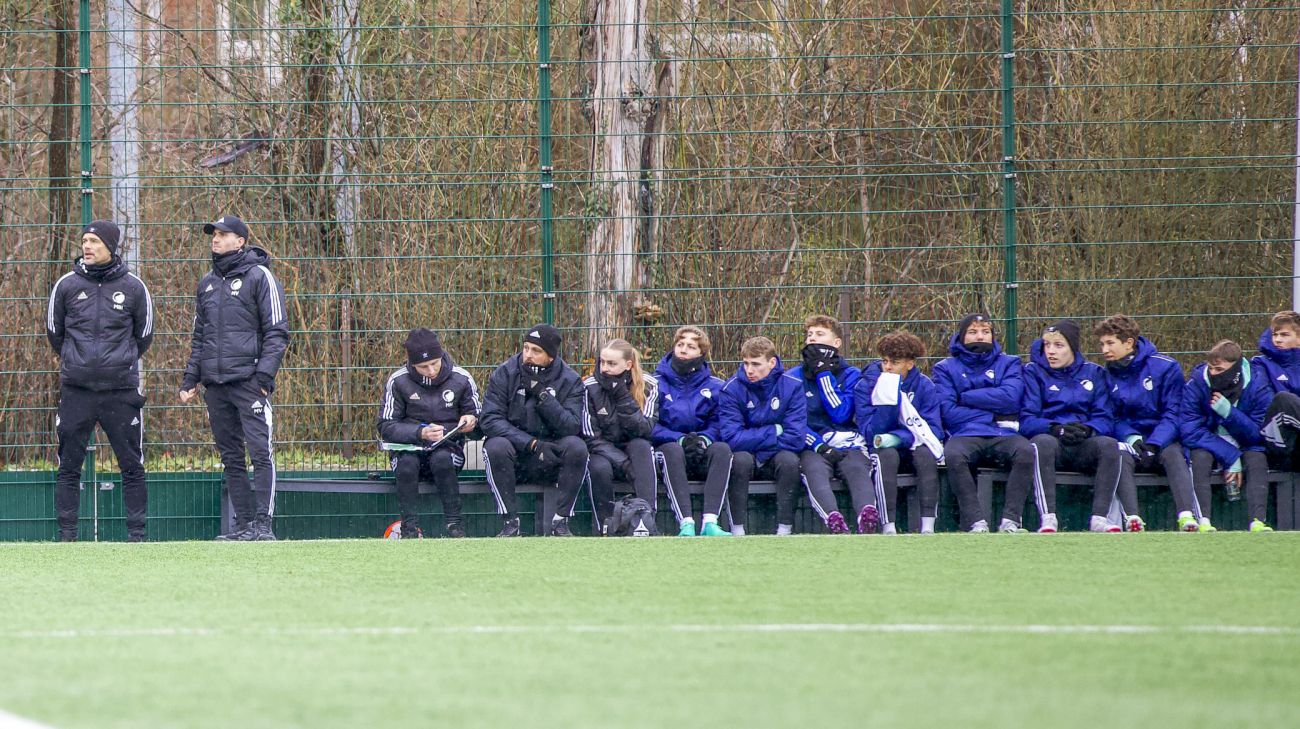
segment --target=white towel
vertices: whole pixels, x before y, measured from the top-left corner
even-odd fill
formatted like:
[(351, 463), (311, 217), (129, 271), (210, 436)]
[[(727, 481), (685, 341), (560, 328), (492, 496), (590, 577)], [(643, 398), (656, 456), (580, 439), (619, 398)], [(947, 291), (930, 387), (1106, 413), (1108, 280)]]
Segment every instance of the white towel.
[(900, 393), (901, 377), (896, 374), (882, 372), (872, 392), (872, 405), (899, 406), (899, 421), (913, 436), (913, 450), (923, 446), (929, 449), (940, 464), (944, 463), (944, 450), (943, 445), (925, 420), (919, 414), (910, 399)]

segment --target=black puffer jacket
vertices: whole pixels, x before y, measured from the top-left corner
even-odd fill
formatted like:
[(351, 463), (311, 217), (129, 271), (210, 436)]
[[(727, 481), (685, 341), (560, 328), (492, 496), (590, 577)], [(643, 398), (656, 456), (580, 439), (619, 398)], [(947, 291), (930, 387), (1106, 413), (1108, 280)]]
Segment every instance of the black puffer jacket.
[[(426, 444), (418, 435), (423, 425), (436, 424), (449, 431), (456, 427), (463, 414), (478, 416), (481, 408), (477, 387), (469, 372), (455, 365), (449, 356), (444, 354), (440, 371), (435, 378), (425, 378), (407, 367), (396, 370), (388, 378), (380, 408), (377, 426), (381, 438), (384, 442), (417, 445)], [(464, 440), (466, 433), (459, 433), (450, 440), (457, 443)]]
[(653, 425), (657, 419), (658, 382), (653, 376), (643, 375), (646, 399), (645, 406), (638, 406), (628, 389), (627, 383), (620, 380), (612, 390), (596, 376), (585, 378), (586, 400), (583, 422), (583, 434), (593, 451), (598, 447), (607, 444), (621, 447), (634, 438), (649, 438)]
[(114, 255), (111, 262), (102, 267), (87, 267), (77, 260), (72, 271), (60, 278), (53, 287), (47, 309), (47, 338), (60, 358), (61, 384), (93, 390), (135, 389), (139, 387), (138, 361), (150, 347), (153, 335), (153, 306), (147, 287), (118, 256)]
[(257, 376), (260, 382), (273, 383), (289, 341), (289, 331), (283, 290), (270, 270), (270, 255), (257, 246), (247, 246), (240, 251), (215, 259), (213, 269), (201, 279), (196, 291), (196, 308), (190, 357), (181, 385), (182, 390), (192, 389), (197, 383), (220, 384), (243, 381)]
[(505, 437), (521, 452), (525, 452), (533, 440), (556, 441), (563, 437), (580, 435), (585, 393), (581, 377), (558, 357), (539, 377), (547, 393), (539, 399), (528, 395), (523, 385), (522, 355), (515, 355), (498, 367), (491, 376), (486, 390), (480, 428), (487, 437)]

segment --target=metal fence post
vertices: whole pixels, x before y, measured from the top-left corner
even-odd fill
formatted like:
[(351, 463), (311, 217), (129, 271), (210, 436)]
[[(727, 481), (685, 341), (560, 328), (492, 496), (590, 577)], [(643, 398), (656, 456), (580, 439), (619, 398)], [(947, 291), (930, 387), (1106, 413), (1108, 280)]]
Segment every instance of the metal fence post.
[[(80, 215), (82, 228), (93, 220), (93, 193), (91, 111), (91, 55), (90, 0), (79, 0), (78, 27), (79, 65), (79, 130), (80, 152)], [(87, 452), (82, 475), (82, 486), (88, 485), (92, 489), (93, 529), (94, 541), (98, 541), (98, 480), (96, 466), (96, 451), (95, 438), (93, 432)]]
[(540, 197), (539, 216), (542, 263), (543, 318), (546, 323), (554, 323), (554, 306), (555, 302), (553, 260), (553, 174), (551, 126), (552, 118), (550, 76), (550, 0), (538, 0), (537, 13), (538, 67), (538, 135), (540, 174)]
[(1014, 79), (1014, 13), (1013, 0), (1001, 0), (1001, 38), (1002, 128), (1003, 156), (1002, 160), (1003, 186), (1004, 307), (1005, 321), (1003, 345), (1009, 354), (1017, 354), (1017, 295), (1018, 283), (1016, 269), (1016, 200), (1017, 188), (1014, 95), (1015, 86)]

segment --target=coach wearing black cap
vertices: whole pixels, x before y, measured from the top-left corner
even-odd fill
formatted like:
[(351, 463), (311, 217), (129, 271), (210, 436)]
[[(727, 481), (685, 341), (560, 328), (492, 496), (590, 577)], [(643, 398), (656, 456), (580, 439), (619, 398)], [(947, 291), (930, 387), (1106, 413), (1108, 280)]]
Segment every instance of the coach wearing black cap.
[(587, 476), (588, 449), (580, 434), (584, 403), (583, 379), (560, 358), (561, 337), (556, 327), (540, 323), (525, 334), (520, 352), (499, 366), (489, 378), (480, 426), (487, 439), (484, 446), (487, 478), (497, 500), (498, 511), (503, 516), (503, 527), (498, 536), (520, 536), (520, 525), (516, 502), (516, 484), (519, 479), (549, 483), (558, 482), (561, 498), (549, 531), (552, 536), (572, 536), (568, 523), (578, 494)]
[(96, 220), (82, 229), (81, 254), (70, 272), (61, 277), (53, 286), (47, 310), (47, 336), (60, 361), (60, 396), (56, 424), (59, 460), (55, 499), (61, 541), (76, 541), (80, 495), (80, 472), (95, 423), (102, 425), (120, 465), (129, 541), (138, 542), (146, 539), (147, 492), (142, 457), (144, 399), (139, 376), (139, 361), (150, 346), (153, 335), (153, 308), (148, 288), (117, 255), (121, 231), (110, 221)]
[[(261, 248), (250, 244), (248, 226), (238, 217), (225, 215), (203, 227), (204, 234), (211, 235), (212, 269), (202, 277), (196, 291), (196, 310), (190, 356), (180, 387), (180, 402), (188, 403), (197, 395), (197, 385), (202, 382), (214, 440), (223, 462), (226, 482), (235, 514), (235, 529), (217, 538), (224, 541), (274, 541), (272, 529), (276, 475), (272, 455), (272, 411), (270, 396), (290, 337), (283, 290), (270, 270), (271, 256)], [(248, 478), (245, 449), (255, 468), (252, 486)]]

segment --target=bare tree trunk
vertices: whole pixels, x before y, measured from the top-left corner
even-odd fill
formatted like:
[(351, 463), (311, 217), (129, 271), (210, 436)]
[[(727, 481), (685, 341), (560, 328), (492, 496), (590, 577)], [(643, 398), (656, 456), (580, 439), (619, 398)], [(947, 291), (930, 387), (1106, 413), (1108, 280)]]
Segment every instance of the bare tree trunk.
[(653, 97), (671, 87), (672, 73), (655, 71), (654, 39), (647, 30), (645, 0), (589, 0), (586, 15), (587, 24), (581, 32), (581, 57), (588, 62), (589, 116), (594, 131), (591, 152), (592, 184), (588, 206), (598, 212), (598, 219), (588, 240), (584, 279), (588, 290), (587, 321), (589, 328), (588, 351), (596, 351), (607, 339), (621, 335), (643, 300), (639, 290), (646, 282), (641, 256), (653, 246), (655, 208), (654, 187), (665, 150), (654, 134), (661, 131), (664, 103)]
[[(74, 0), (52, 0), (51, 13), (56, 34), (48, 145), (49, 219), (47, 247), (48, 260), (58, 262), (63, 259), (68, 237), (61, 226), (72, 221), (74, 182), (70, 167), (74, 149), (72, 108), (76, 74), (72, 68), (76, 47), (76, 5)], [(46, 288), (53, 287), (54, 279), (62, 273), (62, 264), (48, 267)]]
[[(340, 140), (333, 148), (332, 167), (337, 232), (341, 238), (343, 255), (347, 258), (344, 265), (336, 267), (340, 277), (339, 288), (344, 295), (340, 303), (340, 331), (342, 355), (339, 401), (342, 405), (342, 422), (346, 430), (351, 425), (351, 391), (353, 328), (352, 297), (361, 290), (355, 268), (357, 256), (356, 225), (360, 204), (360, 194), (354, 176), (357, 151), (356, 139), (360, 132), (360, 123), (357, 31), (358, 0), (333, 0), (333, 24), (338, 50), (334, 66), (340, 105), (339, 114), (331, 116), (336, 120), (330, 137)], [(353, 438), (345, 429), (342, 440), (344, 456), (350, 458), (353, 454)]]

